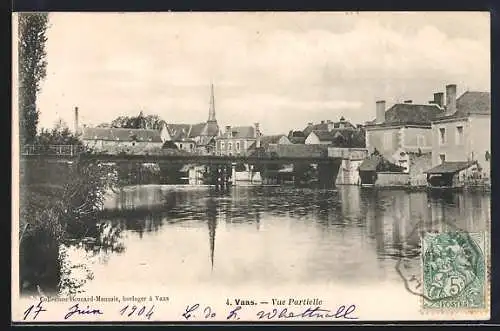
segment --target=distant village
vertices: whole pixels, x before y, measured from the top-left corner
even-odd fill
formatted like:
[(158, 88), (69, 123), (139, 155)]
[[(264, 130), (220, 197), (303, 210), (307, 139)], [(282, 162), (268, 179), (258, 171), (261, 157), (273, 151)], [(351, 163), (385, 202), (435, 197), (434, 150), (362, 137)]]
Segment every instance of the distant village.
[(150, 153), (158, 150), (207, 155), (239, 155), (246, 156), (262, 153), (280, 156), (293, 156), (324, 155), (343, 158), (336, 181), (339, 185), (411, 186), (418, 187), (432, 185), (438, 187), (455, 187), (470, 183), (481, 185), (490, 185), (490, 162), (491, 158), (490, 141), (491, 105), (489, 92), (467, 91), (457, 97), (457, 85), (451, 84), (444, 87), (444, 91), (432, 93), (427, 104), (417, 104), (410, 100), (388, 106), (384, 100), (377, 101), (373, 106), (373, 116), (364, 123), (355, 125), (346, 118), (326, 119), (318, 123), (305, 123), (303, 130), (293, 130), (276, 135), (265, 135), (258, 122), (244, 126), (220, 126), (216, 118), (214, 89), (212, 85), (207, 122), (178, 124), (161, 121), (153, 128), (127, 128), (104, 125), (97, 127), (80, 127), (78, 120), (78, 108), (75, 108), (75, 130), (86, 146), (98, 152), (115, 153)]

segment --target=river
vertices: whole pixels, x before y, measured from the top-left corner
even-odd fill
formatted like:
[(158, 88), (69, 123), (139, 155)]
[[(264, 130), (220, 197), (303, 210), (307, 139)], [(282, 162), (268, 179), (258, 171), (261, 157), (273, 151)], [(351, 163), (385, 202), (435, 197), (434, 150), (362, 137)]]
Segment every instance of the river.
[(332, 191), (278, 187), (234, 187), (223, 195), (207, 187), (147, 185), (126, 187), (106, 200), (99, 242), (67, 250), (71, 264), (84, 264), (89, 276), (81, 283), (80, 292), (91, 292), (119, 284), (147, 284), (151, 287), (166, 285), (210, 284), (224, 286), (291, 284), (314, 284), (319, 285), (332, 283), (356, 286), (375, 284), (381, 282), (401, 285), (401, 278), (395, 268), (397, 260), (405, 257), (417, 272), (420, 267), (419, 260), (420, 234), (414, 230), (422, 222), (434, 227), (453, 226), (470, 232), (488, 231), (490, 222), (490, 195), (483, 193), (451, 193), (434, 197), (425, 192), (408, 192), (401, 190), (377, 190), (352, 186), (340, 186)]

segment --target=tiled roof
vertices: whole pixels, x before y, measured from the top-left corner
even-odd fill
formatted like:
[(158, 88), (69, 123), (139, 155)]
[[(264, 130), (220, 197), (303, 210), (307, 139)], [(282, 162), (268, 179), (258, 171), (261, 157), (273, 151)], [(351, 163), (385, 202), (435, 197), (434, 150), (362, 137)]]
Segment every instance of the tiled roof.
[(331, 142), (334, 138), (334, 134), (329, 131), (325, 130), (313, 130), (312, 133), (313, 133), (317, 136), (320, 141), (329, 141)]
[(185, 140), (189, 138), (193, 138), (203, 136), (208, 136), (213, 137), (217, 136), (219, 132), (219, 128), (216, 122), (206, 122), (208, 123), (184, 124), (167, 124), (167, 127), (172, 138), (172, 140), (177, 141)]
[(162, 142), (159, 130), (139, 129), (110, 128), (86, 128), (83, 130), (82, 139), (85, 140), (96, 140), (119, 141), (126, 141), (149, 142)]
[(317, 123), (319, 124), (308, 125), (303, 131), (303, 132), (306, 137), (313, 131), (328, 131), (328, 123)]
[(322, 157), (328, 154), (328, 147), (325, 145), (316, 145), (294, 144), (283, 144), (281, 145), (277, 145), (276, 149), (276, 153), (281, 157)]
[(228, 136), (228, 132), (224, 132), (222, 138), (251, 139), (255, 138), (255, 128), (252, 126), (234, 126), (236, 127), (231, 127), (231, 136)]
[(381, 162), (382, 158), (383, 157), (377, 156), (370, 156), (364, 160), (360, 165), (359, 167), (359, 171), (376, 171), (378, 164)]
[(196, 124), (190, 125), (190, 129), (188, 134), (188, 138), (189, 136), (191, 138), (200, 136), (203, 130), (206, 125), (206, 123), (198, 123)]
[(328, 131), (330, 127), (331, 128), (333, 129), (348, 130), (352, 130), (356, 128), (353, 124), (348, 121), (344, 120), (341, 121), (333, 122), (328, 123), (328, 121), (311, 125), (308, 125), (303, 131), (306, 137), (307, 136), (313, 131)]
[(444, 162), (441, 164), (426, 171), (425, 172), (425, 173), (432, 174), (453, 173), (460, 171), (469, 167), (477, 163), (474, 161), (470, 161), (472, 162), (463, 161), (465, 162)]
[(261, 136), (260, 138), (261, 144), (278, 144), (279, 140), (284, 137), (288, 139), (286, 135), (282, 134), (280, 135), (273, 135)]
[[(284, 137), (287, 139), (289, 139), (286, 135), (282, 134), (283, 135), (277, 135), (261, 136), (260, 140), (261, 146), (262, 147), (266, 148), (271, 144), (278, 144), (280, 139)], [(253, 142), (248, 148), (248, 150), (255, 149), (256, 147), (256, 142)]]
[(378, 155), (371, 155), (364, 160), (360, 165), (358, 169), (360, 171), (384, 171), (401, 172), (403, 169), (403, 167), (397, 165), (392, 162), (386, 158), (382, 156)]
[(457, 109), (456, 116), (471, 114), (491, 114), (491, 97), (489, 92), (478, 92), (468, 91), (463, 94), (457, 99)]
[(190, 124), (167, 124), (167, 128), (171, 137), (173, 141), (177, 141), (188, 138), (190, 136), (188, 136), (191, 126)]
[(304, 144), (306, 139), (306, 137), (299, 137), (296, 136), (292, 137), (288, 137), (290, 141), (294, 144)]
[(415, 124), (430, 124), (432, 120), (445, 111), (436, 105), (426, 105), (412, 104), (400, 103), (394, 105), (386, 111), (385, 116), (385, 123), (400, 124), (410, 123)]

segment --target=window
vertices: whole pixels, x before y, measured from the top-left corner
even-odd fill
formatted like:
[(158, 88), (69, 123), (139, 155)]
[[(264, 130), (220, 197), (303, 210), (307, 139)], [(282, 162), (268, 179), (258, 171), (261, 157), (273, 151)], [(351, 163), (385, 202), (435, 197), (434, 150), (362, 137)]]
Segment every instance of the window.
[(445, 154), (441, 154), (439, 155), (441, 163), (445, 162), (446, 156), (445, 158)]
[(386, 132), (385, 134), (384, 132), (383, 142), (384, 148), (385, 150), (392, 149), (392, 144), (393, 140), (392, 133), (390, 132)]
[(183, 148), (183, 144), (181, 143), (179, 146), (180, 150), (181, 149)]
[(220, 145), (222, 147), (220, 147), (222, 151), (225, 147), (225, 146), (224, 142), (221, 142)]
[(457, 126), (456, 129), (456, 144), (459, 145), (463, 144), (464, 141), (463, 136), (463, 126)]
[(190, 144), (190, 149), (193, 149), (193, 144)]
[(439, 143), (441, 144), (445, 144), (446, 142), (446, 135), (445, 128), (439, 128)]
[(232, 150), (232, 143), (228, 143), (228, 149), (231, 150)]
[(236, 144), (236, 150), (239, 151), (240, 149), (240, 144), (238, 141)]
[(425, 136), (423, 135), (417, 135), (417, 146), (420, 147), (424, 147), (426, 142), (425, 140)]

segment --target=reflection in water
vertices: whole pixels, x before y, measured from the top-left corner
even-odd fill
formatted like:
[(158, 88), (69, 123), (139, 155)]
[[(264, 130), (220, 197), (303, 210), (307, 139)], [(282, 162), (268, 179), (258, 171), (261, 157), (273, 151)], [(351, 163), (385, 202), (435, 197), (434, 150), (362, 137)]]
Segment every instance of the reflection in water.
[(215, 202), (213, 199), (209, 198), (208, 200), (207, 198), (207, 209), (206, 213), (207, 217), (207, 221), (209, 232), (210, 255), (212, 270), (214, 265), (215, 243), (215, 235), (217, 224), (217, 207)]
[[(395, 261), (402, 257), (409, 259), (419, 269), (420, 239), (421, 233), (413, 230), (420, 224), (426, 223), (445, 229), (448, 223), (467, 231), (487, 231), (490, 220), (490, 196), (479, 193), (453, 193), (443, 196), (435, 196), (422, 192), (365, 189), (354, 186), (339, 187), (336, 191), (330, 191), (277, 187), (236, 187), (224, 194), (217, 193), (206, 187), (137, 186), (127, 188), (108, 199), (99, 228), (102, 233), (108, 233), (108, 250), (96, 249), (101, 258), (93, 263), (94, 280), (90, 282), (99, 287), (114, 281), (126, 282), (143, 281), (148, 283), (219, 282), (226, 284), (261, 282), (320, 282), (354, 282), (358, 284), (382, 281), (401, 282), (395, 270)], [(131, 270), (129, 275), (117, 274), (113, 272), (125, 264)], [(208, 225), (209, 251), (207, 255), (206, 236)], [(215, 258), (216, 239), (218, 252)]]

